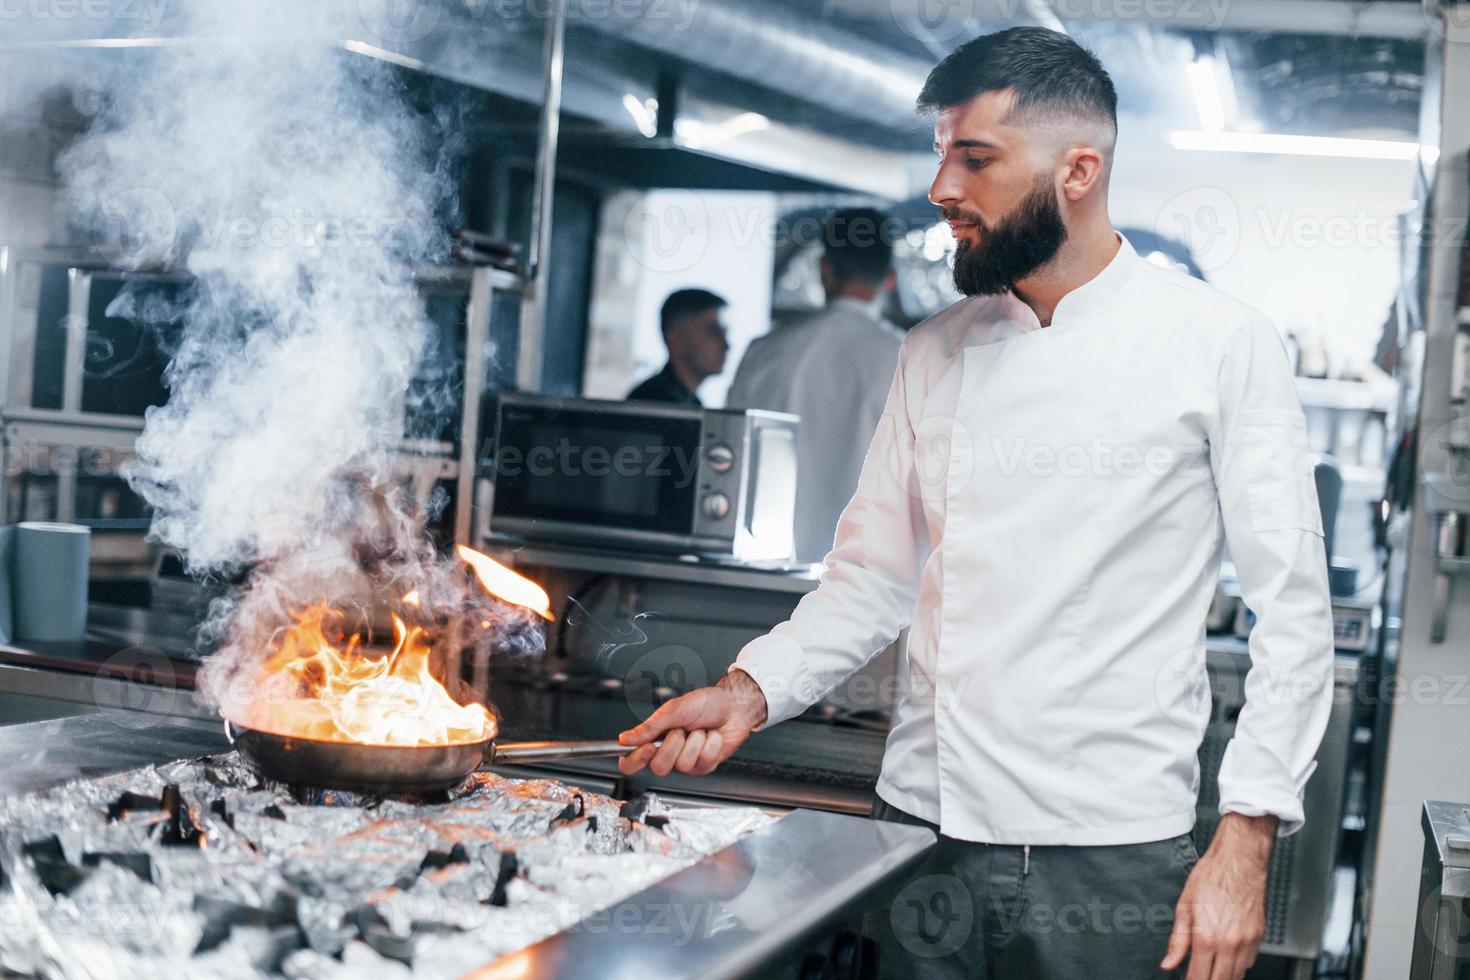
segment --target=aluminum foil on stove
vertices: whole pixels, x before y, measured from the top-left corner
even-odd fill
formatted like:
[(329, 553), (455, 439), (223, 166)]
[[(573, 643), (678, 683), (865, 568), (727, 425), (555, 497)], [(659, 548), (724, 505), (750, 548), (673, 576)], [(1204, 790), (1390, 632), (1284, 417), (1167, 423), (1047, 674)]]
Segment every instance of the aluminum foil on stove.
[(77, 782), (29, 796), (0, 799), (0, 972), (67, 978), (131, 977), (172, 973), (224, 977), (363, 978), (462, 973), (581, 922), (772, 820), (756, 809), (671, 807), (649, 795), (632, 805), (546, 779), (518, 780), (478, 772), (440, 800), (384, 799), (337, 792), (300, 793), (262, 780), (234, 753)]

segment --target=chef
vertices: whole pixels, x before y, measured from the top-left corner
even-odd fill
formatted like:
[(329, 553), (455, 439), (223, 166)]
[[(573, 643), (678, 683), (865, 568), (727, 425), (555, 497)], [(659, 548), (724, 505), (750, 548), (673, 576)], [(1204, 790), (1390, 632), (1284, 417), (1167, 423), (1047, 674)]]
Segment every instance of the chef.
[[(1187, 969), (1188, 980), (1239, 979), (1256, 957), (1264, 926), (1264, 889), (1273, 840), (1302, 826), (1302, 794), (1329, 711), (1332, 635), (1322, 531), (1304, 422), (1282, 340), (1265, 316), (1201, 282), (1143, 261), (1110, 224), (1107, 195), (1116, 134), (1116, 90), (1097, 59), (1060, 32), (1021, 27), (966, 42), (931, 71), (918, 102), (933, 115), (937, 170), (930, 193), (957, 239), (953, 279), (965, 298), (910, 331), (855, 493), (842, 516), (821, 583), (783, 624), (747, 645), (719, 683), (669, 702), (621, 738), (638, 747), (621, 762), (624, 771), (709, 773), (755, 730), (798, 715), (909, 627), (906, 686), (886, 746), (875, 817), (933, 827), (941, 836), (931, 868), (945, 901), (921, 894), (891, 908), (895, 932), (908, 907), (930, 917), (884, 954), (914, 957), (909, 975), (1020, 978), (1142, 978)], [(1221, 822), (1203, 858), (1192, 847), (1198, 775), (1196, 753), (1210, 716), (1202, 626), (1227, 540), (1254, 624), (1245, 704), (1219, 770)]]
[(798, 561), (818, 564), (831, 549), (840, 512), (856, 488), (865, 448), (883, 411), (885, 389), (896, 365), (903, 333), (882, 318), (882, 306), (894, 284), (891, 225), (883, 213), (869, 207), (838, 210), (825, 223), (820, 275), (827, 301), (825, 308), (756, 339), (745, 350), (726, 401), (729, 406), (786, 412), (799, 415), (796, 512), (794, 519), (795, 555)]

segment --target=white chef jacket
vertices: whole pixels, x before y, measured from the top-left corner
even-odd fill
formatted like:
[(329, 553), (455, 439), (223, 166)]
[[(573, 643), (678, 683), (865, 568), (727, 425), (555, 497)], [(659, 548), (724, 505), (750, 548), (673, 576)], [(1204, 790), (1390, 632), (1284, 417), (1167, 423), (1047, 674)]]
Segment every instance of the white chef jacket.
[(1302, 794), (1329, 712), (1332, 630), (1321, 525), (1303, 416), (1280, 337), (1264, 316), (1201, 282), (1142, 261), (1126, 240), (1105, 270), (1061, 299), (1048, 328), (1014, 294), (963, 299), (910, 331), (854, 496), (842, 515), (820, 586), (802, 600), (789, 620), (744, 647), (734, 666), (749, 672), (767, 697), (770, 725), (801, 713), (910, 626), (907, 671), (877, 788), (881, 797), (959, 839), (1007, 844), (1096, 845), (1139, 843), (1186, 833), (1193, 826), (1199, 778), (1197, 753), (1212, 707), (1204, 669), (1204, 622), (1227, 538), (1246, 602), (1256, 615), (1245, 703), (1219, 772), (1220, 811), (1278, 815), (1282, 834), (1302, 825)]
[(801, 417), (798, 438), (797, 498), (794, 519), (795, 553), (800, 562), (821, 562), (832, 548), (839, 516), (856, 489), (865, 453), (883, 411), (886, 392), (897, 364), (903, 333), (874, 315), (871, 304), (840, 297), (819, 312), (754, 340), (744, 354), (727, 398), (727, 405), (792, 413)]

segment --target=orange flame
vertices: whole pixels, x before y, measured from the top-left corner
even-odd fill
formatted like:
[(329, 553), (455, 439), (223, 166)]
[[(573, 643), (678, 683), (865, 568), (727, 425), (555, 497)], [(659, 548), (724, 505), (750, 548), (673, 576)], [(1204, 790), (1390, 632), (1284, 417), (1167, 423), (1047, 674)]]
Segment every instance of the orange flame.
[(457, 555), (471, 567), (481, 585), (487, 593), (505, 602), (531, 610), (547, 620), (553, 619), (548, 595), (540, 586), (482, 553), (460, 544), (456, 549)]
[[(318, 740), (378, 745), (437, 745), (476, 742), (495, 737), (496, 719), (482, 704), (459, 704), (430, 669), (432, 649), (421, 626), (409, 627), (396, 613), (392, 617), (396, 644), (387, 654), (363, 650), (360, 635), (333, 628), (340, 616), (325, 600), (305, 610), (258, 669), (251, 698), (231, 719), (255, 730)], [(551, 619), (549, 596), (538, 585), (479, 552), (460, 545), (457, 550), (488, 595)], [(403, 606), (420, 609), (422, 600), (417, 588), (401, 598)], [(490, 620), (480, 620), (483, 628), (492, 627)]]
[(481, 703), (459, 704), (430, 670), (430, 648), (420, 627), (407, 627), (399, 616), (393, 615), (396, 645), (388, 654), (376, 656), (362, 650), (358, 633), (334, 643), (324, 627), (336, 613), (323, 601), (305, 610), (274, 652), (259, 668), (257, 693), (237, 720), (252, 729), (311, 739), (379, 745), (452, 744), (481, 741), (494, 737), (497, 729), (494, 717)]

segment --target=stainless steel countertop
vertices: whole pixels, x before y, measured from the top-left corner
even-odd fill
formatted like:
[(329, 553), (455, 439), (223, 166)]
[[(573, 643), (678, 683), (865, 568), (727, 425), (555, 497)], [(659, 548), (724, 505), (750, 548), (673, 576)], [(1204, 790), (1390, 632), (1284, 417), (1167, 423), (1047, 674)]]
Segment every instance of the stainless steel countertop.
[(0, 727), (0, 754), (7, 762), (0, 770), (0, 795), (14, 795), (37, 791), (82, 778), (91, 778), (181, 759), (230, 751), (230, 746), (220, 725), (212, 722), (207, 725), (183, 720), (160, 722), (148, 716), (119, 713), (104, 713)]
[(1470, 804), (1438, 801), (1425, 801), (1421, 821), (1427, 844), (1433, 849), (1439, 862), (1446, 871), (1470, 869)]
[(800, 962), (799, 938), (812, 933), (859, 898), (918, 862), (937, 840), (929, 829), (799, 809), (727, 848), (559, 934), (504, 957), (471, 976), (489, 978), (514, 976), (520, 980), (592, 975), (609, 980), (698, 977), (719, 980), (751, 976), (759, 967)]
[(24, 649), (10, 646), (0, 664), (0, 693), (72, 703), (118, 715), (131, 727), (189, 721), (218, 725), (217, 712), (192, 689), (192, 672), (188, 681), (181, 673), (190, 666), (157, 652), (139, 648), (124, 648), (105, 658), (106, 674), (80, 663), (73, 669), (60, 669), (41, 656), (29, 657)]
[[(477, 975), (546, 978), (576, 974), (609, 977), (732, 978), (746, 976), (758, 965), (776, 963), (799, 953), (802, 940), (853, 909), (855, 903), (918, 862), (937, 840), (929, 829), (799, 809), (679, 873), (546, 940), (501, 958)], [(0, 728), (0, 751), (9, 763), (0, 774), (0, 794), (22, 793), (127, 769), (229, 750), (223, 731), (173, 723), (131, 727), (103, 714)]]

